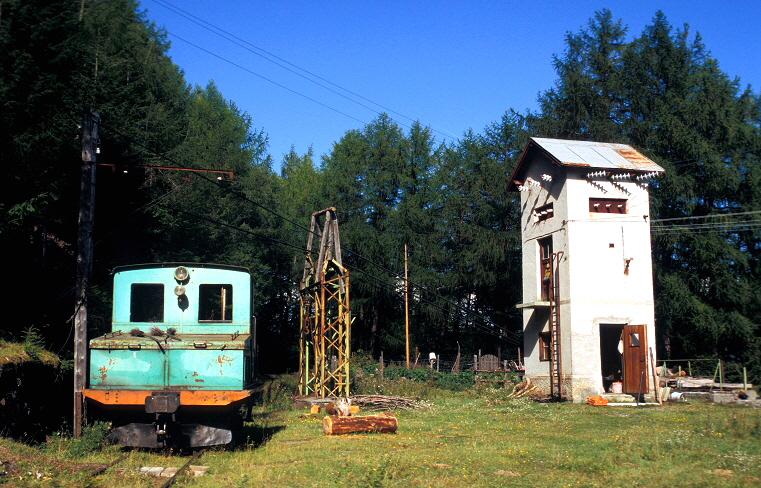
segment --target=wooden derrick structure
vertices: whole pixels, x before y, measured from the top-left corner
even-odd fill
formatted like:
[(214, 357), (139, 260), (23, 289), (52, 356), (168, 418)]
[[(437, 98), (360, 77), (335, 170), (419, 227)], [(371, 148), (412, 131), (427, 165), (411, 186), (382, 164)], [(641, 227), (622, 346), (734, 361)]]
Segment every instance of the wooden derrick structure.
[[(342, 264), (338, 222), (334, 206), (312, 214), (310, 231), (308, 236), (307, 251), (302, 279), (300, 283), (300, 352), (299, 387), (301, 395), (313, 395), (321, 397), (349, 397), (350, 328), (351, 322), (349, 303), (349, 272)], [(318, 238), (319, 248), (314, 251), (314, 237)], [(321, 229), (319, 224), (322, 216), (325, 220)]]

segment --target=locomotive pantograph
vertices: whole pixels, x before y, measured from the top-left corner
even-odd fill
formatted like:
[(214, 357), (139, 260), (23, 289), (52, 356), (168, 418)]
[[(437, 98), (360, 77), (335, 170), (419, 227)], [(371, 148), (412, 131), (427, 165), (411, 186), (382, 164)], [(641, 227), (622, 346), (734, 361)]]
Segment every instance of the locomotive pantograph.
[(82, 392), (87, 401), (88, 417), (112, 422), (111, 440), (124, 446), (158, 448), (170, 446), (195, 447), (228, 444), (250, 414), (256, 361), (256, 328), (253, 316), (252, 277), (247, 268), (192, 263), (166, 263), (118, 267), (114, 271), (112, 331), (89, 341), (88, 387)]

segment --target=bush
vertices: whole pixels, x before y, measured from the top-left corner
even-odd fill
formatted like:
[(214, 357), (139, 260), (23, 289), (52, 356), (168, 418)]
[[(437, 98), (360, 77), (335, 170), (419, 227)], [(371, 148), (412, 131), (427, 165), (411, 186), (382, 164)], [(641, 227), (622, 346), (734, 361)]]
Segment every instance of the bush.
[(462, 391), (472, 387), (474, 384), (474, 375), (472, 371), (465, 371), (457, 373), (449, 373), (437, 372), (435, 375), (435, 384), (441, 388), (453, 391)]
[(358, 376), (351, 385), (352, 394), (357, 395), (381, 395), (396, 396), (414, 399), (432, 399), (440, 395), (443, 391), (429, 382), (421, 382), (412, 380), (402, 377), (392, 380), (383, 378), (379, 375), (374, 375), (370, 376)]
[(23, 348), (25, 353), (32, 359), (57, 368), (60, 364), (59, 358), (54, 354), (46, 350), (45, 347), (44, 339), (39, 332), (34, 326), (30, 326), (24, 333), (24, 339)]
[(265, 412), (270, 412), (280, 410), (288, 410), (292, 409), (292, 397), (298, 392), (298, 380), (292, 375), (282, 375), (273, 378), (263, 385), (260, 402)]
[(355, 370), (351, 385), (353, 394), (378, 394), (416, 398), (431, 399), (443, 391), (464, 391), (474, 386), (474, 376), (472, 371), (466, 371), (458, 373), (438, 372), (426, 367), (421, 367), (408, 369), (400, 366), (390, 366), (384, 369), (383, 375), (378, 368), (377, 363), (373, 363), (374, 368), (358, 366)]
[(379, 362), (373, 359), (371, 355), (360, 350), (351, 355), (350, 366), (350, 377), (352, 378), (357, 375), (372, 375), (379, 371)]
[(474, 376), (472, 371), (467, 371), (456, 373), (440, 372), (424, 367), (409, 369), (401, 367), (388, 367), (384, 373), (384, 378), (391, 380), (403, 378), (419, 382), (427, 382), (439, 388), (454, 391), (462, 391), (474, 385)]
[(97, 421), (82, 428), (82, 434), (80, 438), (76, 439), (69, 437), (70, 432), (66, 432), (67, 429), (57, 432), (49, 437), (44, 447), (45, 450), (52, 452), (63, 451), (63, 456), (68, 459), (81, 457), (92, 453), (97, 452), (110, 445), (108, 438), (110, 427), (109, 423)]

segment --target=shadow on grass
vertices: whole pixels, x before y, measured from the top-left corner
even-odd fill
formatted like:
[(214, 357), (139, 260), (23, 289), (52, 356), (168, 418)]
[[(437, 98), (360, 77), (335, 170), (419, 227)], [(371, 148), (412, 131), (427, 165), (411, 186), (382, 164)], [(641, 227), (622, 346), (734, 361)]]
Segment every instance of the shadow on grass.
[(265, 413), (252, 416), (252, 422), (247, 422), (244, 426), (242, 430), (236, 432), (236, 447), (239, 448), (253, 449), (261, 447), (269, 441), (273, 435), (280, 431), (286, 429), (285, 425), (280, 423), (281, 421), (279, 417), (270, 413)]

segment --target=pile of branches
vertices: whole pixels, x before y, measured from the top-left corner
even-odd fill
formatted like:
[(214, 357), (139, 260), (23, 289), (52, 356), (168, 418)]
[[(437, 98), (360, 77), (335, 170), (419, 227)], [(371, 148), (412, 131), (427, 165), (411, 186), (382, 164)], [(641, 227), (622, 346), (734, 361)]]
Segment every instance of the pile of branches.
[(513, 390), (508, 396), (508, 398), (519, 398), (531, 393), (537, 391), (537, 387), (531, 383), (530, 378), (527, 378), (523, 381), (522, 381), (516, 385)]
[(385, 410), (399, 410), (426, 409), (431, 407), (430, 403), (418, 401), (400, 397), (381, 395), (357, 395), (351, 397), (352, 404), (367, 408)]

